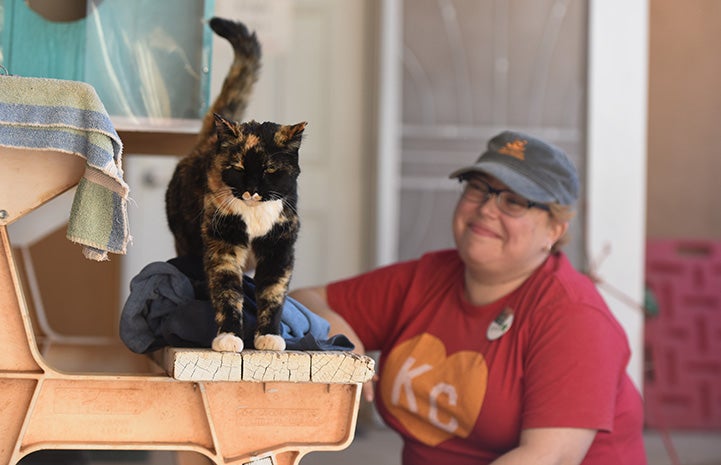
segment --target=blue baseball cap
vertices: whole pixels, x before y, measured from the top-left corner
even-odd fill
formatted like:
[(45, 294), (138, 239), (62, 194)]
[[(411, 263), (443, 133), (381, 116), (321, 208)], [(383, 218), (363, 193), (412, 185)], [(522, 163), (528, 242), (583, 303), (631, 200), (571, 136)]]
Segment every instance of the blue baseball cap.
[(474, 164), (457, 170), (450, 174), (450, 178), (458, 178), (471, 173), (486, 173), (496, 178), (515, 192), (532, 201), (545, 204), (556, 203), (563, 205), (573, 205), (578, 198), (579, 192), (579, 183), (578, 174), (573, 164), (563, 150), (532, 136), (514, 131), (505, 131), (490, 139), (486, 150)]

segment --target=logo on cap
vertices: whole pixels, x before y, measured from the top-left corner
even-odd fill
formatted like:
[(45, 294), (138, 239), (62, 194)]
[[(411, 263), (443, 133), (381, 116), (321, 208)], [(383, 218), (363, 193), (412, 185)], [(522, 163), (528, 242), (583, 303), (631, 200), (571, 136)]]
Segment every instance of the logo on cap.
[(525, 140), (515, 139), (517, 140), (507, 142), (504, 146), (498, 149), (497, 152), (503, 154), (512, 156), (520, 160), (525, 160), (525, 152), (527, 141)]

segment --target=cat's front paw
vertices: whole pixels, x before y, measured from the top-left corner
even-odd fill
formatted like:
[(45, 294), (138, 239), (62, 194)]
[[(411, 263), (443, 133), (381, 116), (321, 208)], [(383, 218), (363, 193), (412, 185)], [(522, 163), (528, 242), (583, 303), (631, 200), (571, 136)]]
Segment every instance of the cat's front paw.
[(264, 350), (281, 351), (285, 350), (286, 346), (285, 340), (281, 336), (268, 334), (264, 335), (257, 334), (254, 339), (254, 343), (255, 349), (260, 350)]
[(239, 337), (231, 333), (219, 333), (214, 339), (211, 346), (212, 350), (219, 352), (233, 352), (240, 353), (243, 349), (244, 345), (243, 340)]

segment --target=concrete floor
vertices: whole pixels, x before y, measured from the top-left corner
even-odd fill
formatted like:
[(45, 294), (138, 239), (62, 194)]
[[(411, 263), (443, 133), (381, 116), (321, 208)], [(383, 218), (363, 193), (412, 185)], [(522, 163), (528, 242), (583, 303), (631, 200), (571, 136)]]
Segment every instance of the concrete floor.
[[(323, 452), (312, 452), (302, 459), (301, 465), (399, 465), (401, 443), (396, 434), (383, 426), (374, 425), (370, 427), (360, 427), (352, 444), (343, 451)], [(674, 461), (660, 433), (656, 431), (647, 431), (645, 435), (648, 460), (648, 465), (721, 465), (721, 431), (707, 432), (694, 432), (674, 431), (669, 434), (670, 442), (678, 460)], [(21, 465), (181, 465), (174, 453), (165, 451), (143, 452), (128, 452), (96, 451), (92, 452), (57, 451), (34, 454), (21, 461)], [(199, 464), (205, 462), (196, 456), (181, 464)]]
[[(360, 430), (352, 444), (346, 450), (337, 452), (315, 452), (308, 455), (302, 460), (301, 465), (334, 465), (338, 464), (351, 465), (399, 465), (401, 443), (396, 434), (386, 428), (374, 427), (370, 429)], [(655, 431), (647, 431), (645, 435), (648, 461), (648, 465), (721, 465), (721, 431), (711, 432), (684, 432), (674, 431), (669, 434), (672, 446), (678, 458), (677, 463), (672, 460), (660, 433)]]
[[(334, 465), (338, 464), (351, 465), (399, 465), (402, 444), (398, 436), (391, 430), (384, 426), (376, 412), (366, 403), (362, 403), (360, 407), (357, 433), (351, 445), (343, 451), (325, 452), (316, 452), (309, 454), (301, 461), (301, 465)], [(648, 465), (721, 465), (721, 430), (709, 431), (671, 431), (665, 434), (657, 430), (647, 429), (644, 434)]]

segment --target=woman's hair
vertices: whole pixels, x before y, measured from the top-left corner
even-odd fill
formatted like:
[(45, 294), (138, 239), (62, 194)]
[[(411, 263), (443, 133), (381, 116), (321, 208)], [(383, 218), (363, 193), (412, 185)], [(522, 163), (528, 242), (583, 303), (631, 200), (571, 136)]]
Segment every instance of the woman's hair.
[[(560, 223), (569, 222), (575, 215), (575, 211), (572, 206), (555, 203), (552, 203), (547, 205), (550, 209), (549, 213), (550, 221), (558, 222)], [(561, 247), (570, 241), (570, 236), (568, 230), (552, 245), (550, 253), (555, 253), (559, 251)]]

